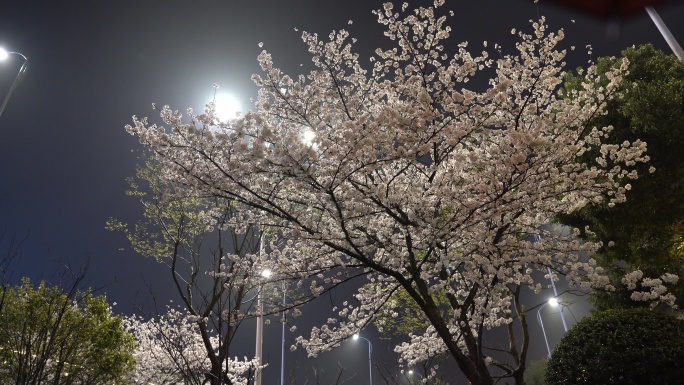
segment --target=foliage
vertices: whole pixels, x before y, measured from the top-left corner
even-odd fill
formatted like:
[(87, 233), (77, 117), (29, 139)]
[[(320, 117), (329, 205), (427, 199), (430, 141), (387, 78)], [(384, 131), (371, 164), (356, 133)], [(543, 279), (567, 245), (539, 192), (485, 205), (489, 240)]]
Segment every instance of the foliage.
[(556, 347), (548, 364), (547, 380), (550, 385), (599, 384), (608, 385), (616, 384), (625, 385), (657, 385), (679, 384), (684, 375), (684, 366), (680, 365), (684, 357), (684, 322), (669, 315), (644, 309), (616, 309), (597, 313), (580, 321), (567, 333)]
[(524, 375), (526, 385), (548, 385), (546, 378), (545, 379), (548, 364), (548, 360), (541, 360), (537, 361), (532, 361), (532, 362), (525, 372), (525, 377)]
[[(382, 308), (378, 313), (374, 322), (381, 334), (381, 338), (388, 339), (404, 338), (413, 333), (424, 329), (429, 325), (429, 321), (425, 315), (415, 302), (405, 290), (399, 289), (388, 299), (390, 305)], [(447, 296), (445, 292), (433, 294), (433, 300), (438, 307), (444, 311), (442, 317), (448, 317), (454, 313), (450, 308)]]
[(21, 256), (20, 250), (22, 243), (26, 240), (27, 236), (23, 238), (18, 238), (16, 234), (8, 234), (6, 230), (2, 230), (0, 233), (0, 314), (2, 311), (8, 289), (11, 276), (11, 264)]
[[(240, 222), (239, 214), (232, 205), (222, 203), (222, 198), (206, 198), (185, 187), (171, 184), (161, 178), (161, 166), (154, 158), (145, 157), (145, 165), (138, 167), (136, 177), (128, 180), (130, 188), (126, 193), (140, 200), (143, 207), (143, 219), (131, 226), (114, 219), (108, 220), (107, 229), (124, 233), (135, 251), (143, 256), (154, 258), (168, 269), (176, 292), (180, 297), (187, 314), (170, 313), (156, 315), (158, 325), (153, 317), (146, 322), (144, 317), (132, 318), (136, 326), (130, 326), (136, 335), (141, 346), (150, 347), (138, 352), (138, 356), (153, 353), (166, 359), (147, 357), (138, 364), (138, 376), (180, 378), (185, 382), (193, 384), (204, 384), (208, 378), (211, 385), (242, 383), (245, 379), (238, 379), (244, 370), (234, 373), (229, 371), (236, 368), (230, 356), (231, 343), (242, 320), (256, 314), (249, 300), (257, 290), (261, 290), (261, 271), (256, 262), (260, 257), (260, 233), (257, 228)], [(185, 352), (185, 344), (201, 351)], [(176, 341), (182, 338), (189, 339), (169, 345), (169, 340)], [(153, 365), (148, 368), (140, 367), (148, 364)], [(184, 354), (192, 354), (190, 359)]]
[[(313, 296), (358, 277), (365, 277), (355, 296), (333, 309), (336, 315), (297, 341), (313, 355), (335, 346), (372, 322), (380, 311), (400, 311), (391, 299), (399, 289), (404, 290), (430, 323), (395, 348), (408, 366), (447, 352), (473, 384), (492, 384), (503, 376), (522, 384), (530, 336), (519, 296), (524, 287), (540, 291), (547, 267), (585, 288), (610, 286), (601, 268), (578, 259), (577, 251), (592, 252), (598, 245), (576, 240), (577, 229), (565, 234), (548, 225), (556, 214), (573, 212), (592, 202), (620, 203), (625, 199), (626, 183), (638, 176), (632, 167), (646, 160), (644, 143), (638, 140), (612, 145), (602, 144), (610, 129), (588, 124), (615, 94), (625, 65), (598, 77), (593, 66), (586, 68), (582, 86), (562, 99), (557, 92), (563, 80), (565, 50), (558, 48), (564, 31), (550, 32), (543, 18), (532, 23), (532, 33), (514, 32), (518, 40), (513, 54), (507, 54), (496, 44), (498, 59), (491, 59), (487, 51), (472, 55), (465, 42), (446, 52), (450, 29), (435, 9), (444, 3), (438, 0), (433, 7), (395, 10), (390, 2), (376, 13), (393, 48), (377, 50), (368, 69), (361, 61), (346, 30), (331, 33), (328, 41), (306, 32), (302, 35), (316, 68), (308, 74), (292, 78), (277, 68), (267, 51), (258, 56), (264, 74), (253, 77), (260, 89), (255, 111), (225, 123), (216, 119), (213, 103), (202, 115), (189, 111), (187, 120), (167, 106), (160, 109), (164, 127), (136, 118), (126, 129), (154, 152), (167, 183), (192, 189), (202, 196), (218, 197), (240, 213), (245, 222), (270, 228), (275, 238), (288, 240), (263, 263), (282, 275), (300, 280), (320, 274), (308, 282)], [(506, 349), (486, 344), (491, 329), (505, 328), (511, 342)], [(492, 75), (483, 91), (466, 88), (467, 82), (479, 75)], [(597, 147), (600, 166), (590, 167), (579, 157)], [(451, 309), (447, 318), (433, 295), (444, 291)], [(608, 79), (602, 88), (593, 87), (600, 79)]]
[[(593, 233), (584, 236), (603, 243), (595, 255), (602, 266), (614, 269), (616, 275), (622, 275), (624, 270), (641, 269), (647, 276), (659, 276), (667, 272), (680, 274), (684, 265), (684, 166), (680, 158), (684, 150), (684, 66), (672, 55), (666, 55), (649, 44), (624, 50), (623, 57), (629, 60), (629, 66), (620, 87), (623, 98), (608, 101), (607, 114), (595, 117), (591, 123), (600, 126), (612, 125), (614, 129), (605, 142), (617, 144), (639, 138), (648, 144), (650, 160), (649, 165), (637, 166), (642, 169), (639, 179), (630, 181), (631, 190), (627, 194), (627, 203), (611, 207), (606, 203), (590, 205), (572, 215), (560, 216), (563, 222), (579, 228), (589, 227)], [(643, 302), (630, 301), (631, 292), (623, 285), (615, 294), (593, 296), (598, 308), (608, 308), (618, 306), (643, 306)], [(601, 58), (598, 63), (598, 73), (605, 73), (621, 63), (617, 58)], [(570, 76), (566, 84), (566, 89), (577, 89), (582, 76)], [(684, 305), (684, 282), (674, 287), (674, 293), (680, 300), (679, 305)], [(594, 165), (595, 150), (584, 157), (587, 162)], [(653, 173), (646, 172), (649, 167), (655, 167)]]
[(0, 318), (0, 378), (2, 383), (27, 384), (46, 383), (65, 384), (117, 384), (124, 380), (135, 364), (132, 355), (135, 345), (133, 337), (124, 331), (121, 317), (113, 315), (105, 297), (95, 296), (90, 292), (77, 291), (74, 286), (66, 293), (60, 287), (49, 286), (43, 281), (36, 287), (27, 279), (23, 279), (21, 285), (8, 288)]

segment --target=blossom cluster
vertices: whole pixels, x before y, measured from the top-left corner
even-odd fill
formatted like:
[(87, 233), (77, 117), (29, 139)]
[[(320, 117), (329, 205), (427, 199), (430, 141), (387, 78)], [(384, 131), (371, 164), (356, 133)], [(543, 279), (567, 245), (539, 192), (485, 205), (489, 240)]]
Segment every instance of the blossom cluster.
[[(134, 383), (146, 384), (151, 383), (173, 384), (182, 383), (203, 384), (210, 369), (211, 365), (205, 349), (204, 343), (198, 330), (198, 323), (203, 321), (180, 310), (167, 306), (167, 313), (157, 319), (133, 315), (125, 319), (125, 329), (134, 336), (138, 344), (134, 356), (136, 363), (136, 368), (130, 380)], [(222, 371), (230, 380), (233, 385), (247, 385), (249, 379), (247, 374), (257, 368), (256, 359), (234, 357), (226, 359)], [(220, 343), (218, 337), (213, 337), (210, 342), (214, 349), (218, 349)]]

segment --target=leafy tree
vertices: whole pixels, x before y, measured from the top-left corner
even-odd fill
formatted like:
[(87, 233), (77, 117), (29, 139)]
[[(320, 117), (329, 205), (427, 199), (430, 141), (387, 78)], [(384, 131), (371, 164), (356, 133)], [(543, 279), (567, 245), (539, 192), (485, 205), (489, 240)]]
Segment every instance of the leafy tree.
[(644, 309), (615, 309), (597, 313), (580, 321), (567, 333), (556, 347), (548, 364), (547, 380), (550, 385), (565, 385), (584, 384), (657, 385), (679, 384), (684, 375), (684, 366), (680, 365), (684, 357), (684, 322), (669, 315)]
[(16, 234), (8, 234), (6, 230), (0, 231), (0, 314), (2, 311), (6, 294), (10, 286), (11, 274), (11, 266), (13, 262), (20, 258), (20, 247), (27, 237), (22, 238), (18, 238)]
[[(389, 299), (391, 305), (383, 308), (377, 315), (375, 322), (378, 329), (386, 339), (394, 339), (398, 337), (405, 337), (412, 333), (419, 331), (427, 327), (429, 321), (425, 315), (406, 291), (402, 289), (397, 289)], [(443, 317), (447, 317), (453, 312), (449, 307), (446, 293), (443, 292), (433, 295), (433, 300), (444, 312)]]
[[(143, 206), (143, 219), (132, 226), (112, 218), (107, 224), (108, 229), (124, 233), (134, 250), (145, 257), (154, 258), (166, 268), (172, 279), (174, 289), (181, 299), (184, 309), (183, 314), (171, 313), (133, 317), (131, 328), (143, 348), (137, 353), (147, 357), (139, 361), (138, 378), (170, 378), (190, 384), (209, 384), (214, 385), (242, 383), (243, 364), (231, 358), (231, 343), (242, 321), (248, 317), (256, 316), (262, 310), (252, 308), (253, 299), (262, 286), (261, 266), (257, 261), (268, 253), (260, 251), (261, 231), (255, 226), (243, 223), (235, 206), (220, 197), (207, 198), (185, 187), (171, 184), (161, 178), (160, 164), (153, 158), (145, 157), (134, 178), (130, 178), (127, 194), (137, 198)], [(237, 368), (239, 372), (229, 372)]]
[(545, 377), (547, 369), (548, 361), (546, 360), (540, 360), (538, 361), (533, 361), (527, 369), (525, 373), (525, 381), (526, 385), (548, 385)]
[[(594, 118), (591, 123), (600, 126), (614, 126), (610, 136), (604, 142), (617, 144), (639, 138), (648, 144), (649, 164), (638, 166), (641, 170), (639, 178), (631, 181), (626, 204), (612, 206), (606, 203), (590, 205), (571, 215), (560, 216), (561, 221), (583, 230), (588, 225), (592, 232), (583, 236), (603, 243), (595, 255), (602, 266), (612, 269), (617, 277), (626, 271), (639, 269), (649, 276), (659, 276), (665, 273), (681, 274), (684, 263), (684, 164), (680, 158), (684, 150), (684, 66), (672, 55), (667, 55), (650, 45), (627, 48), (622, 54), (629, 62), (628, 72), (624, 77), (619, 89), (623, 96), (608, 102), (607, 113)], [(599, 309), (620, 306), (643, 306), (643, 302), (635, 302), (630, 299), (631, 292), (623, 284), (616, 292), (606, 295), (597, 293), (592, 297)], [(598, 72), (602, 74), (621, 64), (621, 60), (614, 58), (601, 58), (598, 63)], [(678, 306), (684, 305), (684, 282), (674, 287), (674, 293), (679, 299)], [(577, 89), (582, 76), (570, 76), (566, 84), (566, 89)], [(595, 165), (594, 157), (597, 151), (591, 151), (583, 158), (590, 164)], [(655, 169), (651, 174), (646, 170), (651, 167)]]
[(83, 292), (76, 290), (76, 283), (66, 292), (59, 287), (51, 286), (44, 282), (35, 287), (28, 279), (23, 279), (21, 285), (8, 288), (0, 318), (0, 378), (2, 383), (26, 384), (117, 384), (123, 382), (135, 363), (132, 354), (135, 347), (133, 337), (124, 331), (121, 317), (113, 315), (105, 297), (93, 295), (90, 291)]
[[(390, 299), (400, 289), (405, 291), (430, 323), (395, 348), (409, 366), (447, 352), (474, 385), (491, 385), (504, 376), (522, 385), (530, 337), (519, 293), (527, 287), (540, 290), (547, 268), (586, 288), (608, 285), (608, 280), (591, 261), (578, 261), (577, 251), (593, 252), (597, 244), (578, 241), (575, 236), (546, 226), (557, 213), (571, 213), (591, 202), (621, 203), (627, 181), (637, 176), (632, 167), (643, 161), (644, 144), (637, 140), (614, 146), (601, 146), (610, 130), (588, 124), (594, 116), (601, 114), (618, 85), (623, 68), (612, 70), (603, 88), (595, 88), (595, 66), (587, 67), (583, 86), (562, 99), (557, 92), (563, 80), (565, 51), (557, 47), (564, 32), (550, 32), (543, 19), (532, 23), (532, 33), (517, 32), (516, 52), (490, 59), (489, 53), (471, 54), (463, 42), (450, 53), (445, 44), (451, 31), (435, 8), (444, 3), (438, 0), (433, 7), (395, 10), (390, 2), (376, 13), (393, 47), (377, 50), (368, 69), (353, 49), (354, 41), (345, 30), (331, 33), (329, 41), (303, 32), (315, 69), (308, 74), (294, 77), (284, 74), (266, 51), (258, 57), (264, 74), (253, 77), (260, 88), (255, 110), (243, 118), (221, 123), (211, 103), (203, 114), (189, 113), (188, 121), (168, 107), (161, 108), (162, 127), (137, 118), (126, 129), (154, 152), (167, 183), (192, 189), (200, 195), (226, 199), (245, 221), (273, 229), (273, 237), (288, 240), (267, 262), (277, 273), (296, 278), (318, 269), (320, 276), (308, 283), (314, 296), (362, 275), (370, 285), (359, 284), (356, 295), (334, 309), (336, 315), (297, 342), (313, 354), (329, 349), (370, 324), (381, 310), (400, 311)], [(511, 341), (505, 349), (487, 344), (491, 329), (505, 328)], [(604, 165), (589, 167), (579, 156), (597, 146)], [(492, 75), (483, 91), (465, 88), (468, 81), (479, 75)], [(451, 311), (443, 312), (433, 295), (444, 291)]]

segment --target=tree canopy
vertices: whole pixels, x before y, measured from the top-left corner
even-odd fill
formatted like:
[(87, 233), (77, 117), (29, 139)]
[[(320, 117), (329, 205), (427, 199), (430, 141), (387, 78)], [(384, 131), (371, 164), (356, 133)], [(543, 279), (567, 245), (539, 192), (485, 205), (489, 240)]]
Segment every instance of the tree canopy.
[(684, 358), (684, 321), (677, 319), (670, 315), (645, 309), (614, 309), (598, 313), (581, 320), (568, 331), (556, 347), (547, 367), (547, 381), (549, 385), (601, 384), (606, 385), (669, 385), (680, 384), (684, 374), (684, 367), (681, 363)]
[[(264, 74), (253, 77), (260, 91), (254, 111), (226, 123), (217, 119), (213, 103), (201, 115), (190, 111), (187, 117), (165, 105), (160, 110), (162, 126), (137, 117), (126, 129), (155, 154), (166, 182), (221, 200), (240, 212), (241, 221), (268, 229), (284, 245), (259, 264), (287, 277), (309, 284), (312, 295), (323, 293), (327, 288), (360, 279), (357, 294), (332, 308), (336, 315), (297, 341), (313, 355), (335, 346), (374, 321), (379, 311), (400, 311), (392, 296), (403, 289), (429, 322), (394, 349), (409, 366), (440, 353), (448, 353), (474, 385), (491, 385), (504, 376), (522, 385), (530, 337), (519, 293), (526, 288), (540, 291), (548, 269), (585, 288), (610, 286), (608, 279), (592, 260), (579, 260), (578, 252), (592, 252), (598, 244), (578, 241), (576, 228), (568, 233), (551, 226), (556, 214), (574, 212), (592, 202), (615, 205), (624, 201), (629, 181), (639, 176), (634, 167), (647, 160), (641, 140), (624, 141), (617, 145), (604, 143), (611, 129), (589, 123), (603, 112), (618, 86), (627, 62), (598, 76), (594, 65), (586, 67), (581, 85), (562, 98), (557, 94), (564, 78), (565, 50), (559, 46), (565, 32), (550, 30), (543, 18), (531, 23), (530, 32), (513, 31), (518, 42), (510, 55), (497, 45), (474, 54), (466, 44), (445, 44), (451, 33), (446, 13), (438, 9), (445, 1), (436, 0), (433, 7), (395, 9), (391, 2), (375, 12), (392, 47), (380, 49), (367, 62), (354, 52), (354, 40), (346, 30), (334, 31), (327, 40), (309, 32), (301, 34), (315, 67), (310, 73), (291, 77), (278, 68), (270, 54), (264, 51), (258, 58)], [(505, 328), (511, 341), (508, 347), (487, 344), (490, 329)], [(580, 157), (597, 148), (598, 165), (589, 166)], [(481, 90), (468, 87), (468, 81), (483, 76), (489, 84)], [(434, 295), (443, 292), (451, 309), (443, 312)]]
[[(684, 66), (672, 55), (667, 55), (648, 44), (626, 49), (622, 54), (630, 63), (619, 89), (622, 97), (608, 101), (607, 112), (592, 119), (591, 124), (598, 126), (612, 126), (613, 130), (605, 142), (614, 144), (641, 139), (647, 143), (650, 162), (636, 167), (640, 169), (639, 179), (631, 180), (626, 204), (611, 206), (607, 202), (589, 205), (570, 215), (560, 215), (561, 222), (583, 229), (587, 226), (593, 233), (584, 233), (585, 238), (601, 242), (602, 246), (595, 255), (601, 266), (612, 269), (617, 277), (626, 271), (639, 269), (649, 276), (659, 276), (665, 273), (681, 274), (684, 263), (684, 164), (680, 158), (684, 150)], [(593, 296), (599, 308), (619, 306), (643, 306), (643, 302), (635, 302), (630, 299), (631, 292), (622, 284), (616, 293)], [(601, 58), (598, 62), (598, 74), (606, 73), (622, 62), (618, 58)], [(583, 76), (569, 76), (565, 89), (576, 89)], [(684, 305), (684, 282), (673, 288), (680, 305)], [(596, 165), (596, 151), (592, 151), (583, 157), (589, 164)]]
[(124, 330), (122, 317), (113, 315), (111, 309), (104, 296), (95, 296), (89, 291), (81, 292), (73, 287), (65, 293), (62, 288), (42, 282), (36, 286), (25, 278), (20, 285), (7, 287), (0, 317), (0, 382), (21, 385), (44, 383), (75, 385), (117, 384), (125, 381), (134, 364), (133, 355), (135, 344), (133, 337)]

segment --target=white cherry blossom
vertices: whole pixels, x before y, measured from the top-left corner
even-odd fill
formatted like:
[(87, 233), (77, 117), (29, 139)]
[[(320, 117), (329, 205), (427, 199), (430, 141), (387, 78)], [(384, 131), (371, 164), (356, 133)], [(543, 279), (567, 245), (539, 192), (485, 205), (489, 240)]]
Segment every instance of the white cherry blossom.
[[(513, 54), (506, 55), (501, 45), (494, 44), (496, 56), (469, 51), (467, 43), (452, 45), (447, 18), (434, 10), (444, 2), (436, 0), (435, 7), (396, 10), (390, 2), (376, 13), (392, 48), (378, 49), (368, 68), (353, 49), (353, 41), (346, 30), (334, 31), (327, 39), (303, 32), (315, 69), (307, 74), (291, 77), (278, 68), (266, 50), (258, 58), (263, 74), (252, 77), (260, 88), (255, 110), (236, 121), (216, 124), (213, 107), (188, 121), (168, 107), (161, 109), (162, 126), (137, 118), (126, 129), (157, 154), (167, 181), (194, 188), (206, 195), (221, 197), (250, 212), (245, 218), (273, 229), (273, 237), (287, 239), (287, 244), (271, 262), (273, 270), (300, 280), (315, 296), (353, 276), (365, 276), (368, 283), (360, 288), (355, 297), (336, 310), (336, 316), (297, 340), (312, 356), (331, 348), (373, 322), (379, 311), (397, 312), (390, 298), (397, 289), (405, 290), (424, 313), (429, 325), (395, 348), (409, 365), (440, 353), (449, 353), (473, 384), (494, 384), (494, 376), (508, 376), (521, 385), (529, 339), (524, 310), (519, 302), (521, 286), (540, 291), (548, 267), (583, 288), (612, 288), (601, 268), (579, 258), (577, 253), (594, 251), (597, 245), (578, 241), (574, 232), (558, 232), (550, 222), (554, 214), (573, 212), (592, 202), (622, 203), (629, 180), (637, 177), (631, 166), (648, 160), (645, 142), (603, 144), (612, 128), (589, 126), (591, 118), (604, 112), (605, 102), (614, 96), (627, 62), (600, 78), (593, 64), (584, 69), (585, 83), (569, 95), (560, 95), (566, 51), (558, 47), (565, 32), (550, 30), (543, 18), (531, 23), (531, 31), (513, 29), (518, 40)], [(507, 328), (511, 337), (511, 348), (495, 360), (484, 350), (488, 329)], [(434, 300), (433, 293), (445, 293), (453, 316), (445, 317)], [(600, 168), (586, 166), (579, 158), (589, 151), (596, 154)], [(471, 79), (488, 79), (487, 86), (468, 88)]]

